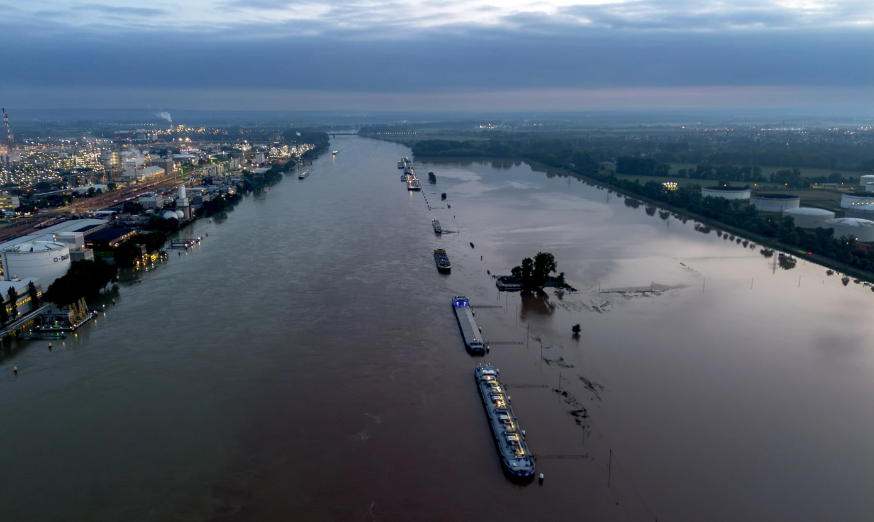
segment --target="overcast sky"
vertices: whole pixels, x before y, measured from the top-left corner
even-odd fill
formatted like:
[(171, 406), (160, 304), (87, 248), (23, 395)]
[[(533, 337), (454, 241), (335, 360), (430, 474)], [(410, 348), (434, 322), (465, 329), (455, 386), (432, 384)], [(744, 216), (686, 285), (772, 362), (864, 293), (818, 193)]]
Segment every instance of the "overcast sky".
[(323, 1), (249, 0), (128, 1), (0, 0), (0, 57), (0, 106), (26, 108), (144, 107), (206, 109), (520, 110), (535, 109), (559, 110), (772, 107), (874, 108), (874, 1), (654, 0), (607, 2), (595, 0), (503, 1), (389, 0)]

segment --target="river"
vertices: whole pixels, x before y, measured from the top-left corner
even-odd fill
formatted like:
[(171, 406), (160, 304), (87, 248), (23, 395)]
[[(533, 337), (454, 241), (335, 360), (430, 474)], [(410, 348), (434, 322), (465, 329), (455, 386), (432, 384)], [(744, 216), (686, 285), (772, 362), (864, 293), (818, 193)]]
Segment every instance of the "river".
[[(258, 198), (248, 197), (224, 216), (198, 221), (182, 235), (205, 237), (201, 245), (143, 272), (125, 276), (113, 306), (93, 324), (48, 351), (45, 341), (8, 347), (0, 360), (0, 498), (3, 520), (188, 521), (305, 520), (309, 521), (510, 520), (853, 521), (873, 518), (874, 355), (866, 341), (874, 332), (867, 315), (874, 299), (872, 290), (801, 259), (789, 270), (749, 246), (587, 184), (511, 162), (415, 163), (425, 190), (411, 194), (400, 181), (396, 161), (411, 152), (405, 146), (349, 136), (332, 140), (340, 154), (317, 159), (305, 181), (289, 175)], [(493, 349), (485, 359), (499, 367), (545, 482), (518, 486), (503, 477), (472, 376), (478, 358), (465, 353), (449, 302), (454, 294), (464, 294), (480, 307), (477, 319)], [(492, 278), (540, 251), (552, 252), (576, 292), (544, 298), (497, 292)], [(431, 252), (445, 246), (453, 265), (451, 276), (436, 272)], [(449, 233), (436, 237), (430, 219), (437, 218)], [(437, 185), (426, 183), (429, 170), (437, 175)]]

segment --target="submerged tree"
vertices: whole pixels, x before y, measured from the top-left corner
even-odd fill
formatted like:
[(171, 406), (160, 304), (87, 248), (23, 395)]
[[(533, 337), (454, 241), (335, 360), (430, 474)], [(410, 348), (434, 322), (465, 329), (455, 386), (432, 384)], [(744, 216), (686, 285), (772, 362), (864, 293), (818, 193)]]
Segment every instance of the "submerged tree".
[(524, 290), (531, 291), (541, 287), (549, 281), (551, 274), (557, 271), (557, 264), (552, 253), (539, 252), (533, 259), (529, 258), (524, 258), (519, 266), (514, 267), (511, 271), (512, 275), (520, 279)]
[(577, 324), (572, 327), (572, 331), (575, 336), (579, 335), (581, 331), (581, 328), (579, 324)]

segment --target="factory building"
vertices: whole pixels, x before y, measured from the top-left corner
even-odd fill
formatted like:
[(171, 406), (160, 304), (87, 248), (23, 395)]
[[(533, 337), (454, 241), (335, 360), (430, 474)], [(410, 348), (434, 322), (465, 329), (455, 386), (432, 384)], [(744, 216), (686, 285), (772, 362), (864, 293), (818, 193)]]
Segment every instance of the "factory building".
[(0, 193), (0, 210), (7, 211), (13, 211), (20, 206), (20, 200), (18, 196), (14, 196), (9, 193), (4, 191), (5, 192)]
[(56, 279), (66, 274), (73, 260), (93, 259), (93, 251), (85, 247), (85, 236), (107, 227), (107, 221), (95, 219), (67, 220), (66, 221), (27, 235), (0, 244), (0, 261), (2, 259), (3, 279), (7, 281), (16, 278), (39, 278), (46, 289)]
[(869, 184), (874, 184), (874, 175), (862, 175), (860, 178), (860, 184), (863, 188)]
[(751, 190), (747, 187), (721, 186), (723, 187), (716, 186), (712, 187), (702, 187), (702, 195), (705, 197), (715, 197), (733, 200), (749, 200), (751, 196)]
[(66, 274), (71, 265), (70, 250), (68, 244), (51, 241), (27, 241), (0, 248), (0, 257), (4, 274), (7, 281), (22, 277), (38, 278), (48, 287), (53, 282)]
[(792, 217), (796, 227), (809, 229), (822, 228), (830, 228), (826, 225), (826, 221), (836, 218), (834, 212), (822, 209), (805, 207), (787, 209), (783, 211), (783, 217)]
[(785, 210), (800, 207), (800, 197), (795, 195), (779, 194), (758, 194), (751, 196), (750, 202), (757, 210), (765, 212), (781, 212)]
[(856, 218), (839, 218), (826, 221), (826, 227), (834, 229), (833, 236), (837, 239), (844, 237), (850, 237), (861, 242), (874, 242), (874, 221)]
[(7, 313), (11, 315), (11, 307), (12, 301), (9, 295), (9, 290), (14, 288), (16, 295), (16, 307), (19, 314), (24, 314), (32, 310), (33, 308), (29, 292), (29, 284), (33, 283), (37, 291), (37, 298), (41, 297), (44, 291), (41, 280), (37, 278), (24, 278), (13, 281), (0, 281), (0, 290), (2, 305), (6, 307)]

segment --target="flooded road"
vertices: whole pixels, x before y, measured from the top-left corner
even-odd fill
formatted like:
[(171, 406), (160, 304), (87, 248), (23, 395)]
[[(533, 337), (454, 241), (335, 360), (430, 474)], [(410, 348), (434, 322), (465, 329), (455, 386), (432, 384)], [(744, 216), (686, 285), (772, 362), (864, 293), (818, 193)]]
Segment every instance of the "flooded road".
[[(42, 342), (7, 349), (0, 360), (0, 496), (4, 520), (312, 520), (317, 521), (510, 520), (870, 520), (874, 514), (870, 493), (874, 480), (874, 357), (867, 342), (874, 330), (866, 316), (874, 303), (872, 290), (801, 260), (789, 271), (754, 248), (593, 186), (531, 169), (526, 163), (416, 163), (424, 192), (408, 193), (395, 163), (410, 150), (397, 144), (340, 136), (331, 145), (342, 153), (317, 159), (305, 181), (289, 176), (258, 198), (248, 197), (225, 216), (199, 221), (182, 235), (210, 236), (190, 253), (169, 260), (121, 287), (114, 308), (50, 353)], [(500, 369), (545, 484), (513, 485), (503, 476), (472, 376), (479, 359), (466, 354), (449, 303), (459, 293), (480, 306), (476, 318), (493, 347), (486, 359)], [(537, 251), (551, 251), (575, 292), (541, 298), (498, 293), (490, 274), (502, 274)], [(454, 266), (450, 275), (437, 273), (431, 251), (444, 246)], [(434, 236), (432, 217), (451, 233)], [(437, 175), (437, 185), (426, 183), (429, 170)]]

